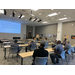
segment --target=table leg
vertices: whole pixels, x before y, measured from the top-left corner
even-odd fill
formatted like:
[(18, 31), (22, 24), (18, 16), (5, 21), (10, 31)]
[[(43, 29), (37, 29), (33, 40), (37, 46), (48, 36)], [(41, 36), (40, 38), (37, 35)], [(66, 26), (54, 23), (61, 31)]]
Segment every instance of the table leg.
[(2, 47), (2, 42), (1, 44), (1, 49)]
[(4, 48), (4, 57), (6, 60), (6, 48)]
[(21, 56), (21, 65), (23, 65), (23, 58)]

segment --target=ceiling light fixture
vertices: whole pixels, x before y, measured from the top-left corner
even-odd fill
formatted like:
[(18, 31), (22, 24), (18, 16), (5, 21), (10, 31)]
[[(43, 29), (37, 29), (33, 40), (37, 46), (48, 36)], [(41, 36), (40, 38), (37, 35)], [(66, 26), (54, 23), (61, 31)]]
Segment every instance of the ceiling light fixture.
[(18, 19), (22, 18), (22, 14), (18, 16), (20, 18)]
[(6, 15), (6, 10), (4, 8), (4, 15)]
[(53, 13), (48, 15), (49, 16), (52, 17), (50, 16), (55, 16), (59, 14), (56, 13)]
[(32, 13), (31, 16), (34, 16)]
[(32, 21), (36, 20), (34, 19), (30, 20)]
[(21, 15), (23, 16), (21, 18), (25, 17), (25, 15)]
[(65, 14), (64, 16), (66, 16)]
[(43, 23), (47, 23), (47, 21), (45, 22), (41, 22)]
[(66, 17), (65, 18), (61, 18), (58, 20), (63, 20), (68, 19)]
[(29, 21), (33, 18), (31, 17), (30, 17)]
[(0, 9), (0, 14), (4, 14), (4, 10), (2, 9)]
[(36, 21), (38, 19), (36, 18), (34, 21)]
[(70, 17), (69, 16), (69, 18), (70, 18)]
[(55, 9), (50, 9), (53, 10)]
[(59, 15), (61, 12), (58, 12)]
[(41, 20), (37, 21), (39, 22), (43, 21)]
[(15, 13), (13, 11), (12, 16), (15, 17)]
[(41, 15), (41, 13), (38, 14)]
[(24, 15), (22, 15), (22, 14), (17, 17), (22, 18), (26, 16)]
[(30, 9), (36, 11), (39, 9)]
[(39, 21), (39, 19), (35, 20), (38, 21)]

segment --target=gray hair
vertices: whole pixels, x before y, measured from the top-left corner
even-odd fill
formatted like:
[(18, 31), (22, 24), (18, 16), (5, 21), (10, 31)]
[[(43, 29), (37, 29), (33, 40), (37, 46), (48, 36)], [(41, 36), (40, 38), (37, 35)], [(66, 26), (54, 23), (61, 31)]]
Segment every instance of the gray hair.
[(67, 41), (68, 44), (71, 44), (69, 43), (71, 42)]

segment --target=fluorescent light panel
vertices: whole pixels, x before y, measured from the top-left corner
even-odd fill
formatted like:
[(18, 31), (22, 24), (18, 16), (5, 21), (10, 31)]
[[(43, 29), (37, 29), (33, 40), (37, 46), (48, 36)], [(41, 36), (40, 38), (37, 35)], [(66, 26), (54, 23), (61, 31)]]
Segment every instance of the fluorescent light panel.
[(33, 14), (30, 15), (35, 16)]
[(39, 19), (35, 20), (38, 21), (39, 21)]
[(33, 22), (35, 19), (32, 19)]
[(51, 17), (52, 16), (59, 15), (57, 13), (54, 13), (47, 15)]
[(25, 15), (21, 15), (23, 16), (21, 18), (25, 17)]
[(44, 23), (48, 23), (46, 22), (41, 22)]
[(66, 18), (61, 18), (58, 20), (64, 20), (68, 18)]
[(2, 9), (0, 9), (0, 14), (4, 14), (4, 10)]
[(36, 11), (39, 9), (30, 9)]

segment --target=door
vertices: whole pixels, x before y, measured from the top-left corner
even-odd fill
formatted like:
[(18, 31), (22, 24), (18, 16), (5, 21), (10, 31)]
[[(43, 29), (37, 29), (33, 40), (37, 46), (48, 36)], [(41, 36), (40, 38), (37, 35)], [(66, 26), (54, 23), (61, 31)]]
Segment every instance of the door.
[(32, 38), (31, 33), (32, 32), (28, 32), (28, 39), (31, 39)]

